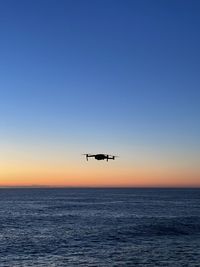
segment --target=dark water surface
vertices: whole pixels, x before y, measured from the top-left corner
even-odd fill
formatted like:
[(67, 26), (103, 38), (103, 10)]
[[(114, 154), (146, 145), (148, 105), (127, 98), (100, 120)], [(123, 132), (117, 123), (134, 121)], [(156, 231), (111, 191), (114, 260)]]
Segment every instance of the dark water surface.
[(200, 266), (200, 189), (69, 189), (17, 189), (0, 189), (0, 267), (25, 267), (32, 266), (36, 267), (87, 266), (175, 266)]

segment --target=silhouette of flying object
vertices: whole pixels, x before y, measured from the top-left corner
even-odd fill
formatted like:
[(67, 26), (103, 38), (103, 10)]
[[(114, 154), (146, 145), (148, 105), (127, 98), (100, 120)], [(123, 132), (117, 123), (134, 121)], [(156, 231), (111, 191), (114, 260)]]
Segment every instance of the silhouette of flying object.
[(86, 158), (87, 162), (89, 157), (93, 157), (97, 160), (105, 160), (105, 158), (108, 162), (109, 159), (115, 160), (116, 156), (117, 157), (119, 156), (104, 154), (82, 154), (86, 156)]

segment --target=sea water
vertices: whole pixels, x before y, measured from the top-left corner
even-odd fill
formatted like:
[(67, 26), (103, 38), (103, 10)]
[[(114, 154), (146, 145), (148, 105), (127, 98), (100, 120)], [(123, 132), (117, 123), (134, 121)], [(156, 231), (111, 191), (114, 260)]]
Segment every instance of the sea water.
[(200, 266), (200, 189), (136, 189), (112, 188), (108, 189), (98, 188), (83, 189), (73, 188), (69, 189), (61, 188), (18, 188), (12, 189), (0, 188), (0, 267), (26, 267), (30, 266), (39, 267), (84, 266), (170, 266), (174, 267), (179, 266)]

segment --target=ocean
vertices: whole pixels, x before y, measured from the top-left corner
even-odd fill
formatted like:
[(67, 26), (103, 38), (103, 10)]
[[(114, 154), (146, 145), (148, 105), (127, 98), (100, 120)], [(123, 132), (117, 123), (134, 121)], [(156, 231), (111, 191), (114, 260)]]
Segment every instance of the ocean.
[(0, 267), (53, 267), (76, 266), (152, 266), (189, 267), (200, 266), (200, 189), (160, 189), (124, 188), (83, 188), (0, 188)]

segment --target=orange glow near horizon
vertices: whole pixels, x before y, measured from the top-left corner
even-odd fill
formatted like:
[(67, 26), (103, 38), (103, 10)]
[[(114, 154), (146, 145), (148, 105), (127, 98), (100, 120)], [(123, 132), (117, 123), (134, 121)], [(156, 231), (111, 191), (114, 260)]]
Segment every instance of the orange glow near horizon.
[[(102, 161), (97, 161), (93, 159), (87, 162), (82, 156), (77, 157), (80, 153), (69, 154), (53, 149), (41, 149), (41, 146), (37, 152), (32, 148), (22, 148), (7, 146), (0, 158), (1, 162), (0, 169), (0, 186), (46, 186), (81, 187), (169, 187), (200, 187), (200, 170), (197, 163), (193, 159), (194, 165), (190, 164), (188, 160), (184, 158), (175, 161), (169, 157), (159, 157), (159, 155), (150, 156), (147, 152), (140, 155), (138, 151), (135, 152), (138, 158), (132, 158), (131, 154), (128, 154), (127, 158), (120, 157), (120, 158), (110, 162)], [(54, 151), (54, 154), (48, 151)]]
[(89, 171), (85, 168), (81, 169), (74, 169), (62, 170), (43, 169), (37, 170), (35, 169), (22, 171), (14, 169), (8, 172), (0, 172), (0, 187), (9, 186), (39, 186), (84, 187), (200, 187), (200, 177), (198, 173), (187, 172), (175, 171), (170, 173), (165, 171), (159, 170), (136, 170), (136, 169), (124, 171), (118, 170), (113, 170), (93, 169)]

